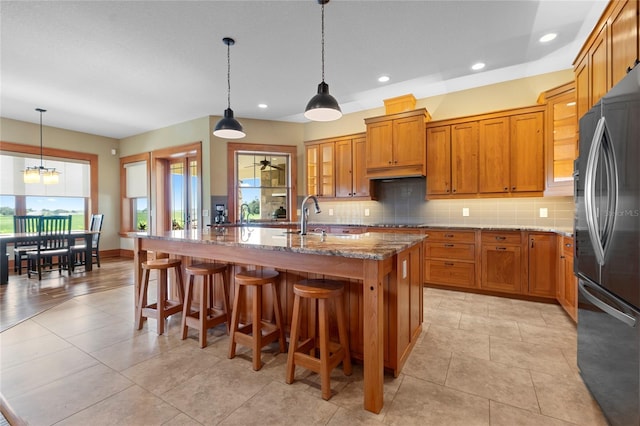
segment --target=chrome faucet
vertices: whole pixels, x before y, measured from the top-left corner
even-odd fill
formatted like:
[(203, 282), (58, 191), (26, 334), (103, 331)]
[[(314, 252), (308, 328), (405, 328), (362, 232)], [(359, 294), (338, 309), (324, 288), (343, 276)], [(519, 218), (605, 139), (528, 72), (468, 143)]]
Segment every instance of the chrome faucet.
[(310, 199), (312, 199), (315, 205), (315, 213), (317, 214), (321, 213), (317, 198), (313, 195), (307, 195), (303, 200), (301, 204), (300, 235), (306, 235), (307, 231), (307, 226), (309, 211), (305, 206), (306, 202)]
[(247, 223), (248, 225), (249, 221), (249, 205), (245, 203), (242, 203), (240, 207), (240, 224)]

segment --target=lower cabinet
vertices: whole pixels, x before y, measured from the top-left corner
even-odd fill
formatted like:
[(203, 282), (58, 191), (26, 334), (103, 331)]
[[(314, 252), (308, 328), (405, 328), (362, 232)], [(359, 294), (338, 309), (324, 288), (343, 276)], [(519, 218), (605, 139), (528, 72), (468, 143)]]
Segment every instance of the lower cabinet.
[(530, 233), (527, 234), (528, 247), (528, 285), (524, 293), (534, 296), (552, 298), (556, 298), (556, 255), (557, 251), (556, 242), (556, 235), (551, 233)]
[(425, 243), (425, 282), (435, 284), (467, 288), (477, 288), (476, 269), (476, 231), (468, 230), (443, 231), (437, 230), (428, 230), (429, 239)]
[(514, 294), (520, 294), (522, 289), (523, 263), (522, 258), (521, 233), (519, 232), (482, 232), (481, 243), (481, 282), (480, 287), (483, 289)]
[(558, 261), (557, 267), (556, 298), (567, 313), (574, 321), (577, 321), (577, 279), (574, 274), (573, 267), (574, 258), (573, 249), (574, 240), (570, 237), (558, 237), (557, 257)]

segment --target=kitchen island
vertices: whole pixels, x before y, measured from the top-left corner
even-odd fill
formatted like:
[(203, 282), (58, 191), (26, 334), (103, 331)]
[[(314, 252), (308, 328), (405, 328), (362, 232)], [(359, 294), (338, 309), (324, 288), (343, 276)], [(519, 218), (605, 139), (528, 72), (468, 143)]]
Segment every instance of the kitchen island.
[(353, 303), (359, 318), (351, 318), (350, 323), (359, 329), (361, 342), (353, 342), (353, 329), (350, 334), (355, 355), (361, 347), (364, 375), (364, 408), (378, 414), (383, 406), (383, 384), (385, 364), (397, 376), (420, 333), (422, 320), (423, 242), (425, 235), (419, 233), (403, 234), (370, 232), (354, 235), (311, 234), (302, 236), (294, 231), (274, 228), (242, 227), (213, 228), (203, 231), (172, 231), (157, 235), (142, 233), (129, 233), (134, 241), (136, 295), (141, 283), (142, 272), (141, 265), (147, 258), (147, 251), (153, 251), (156, 256), (166, 254), (172, 257), (188, 257), (221, 261), (236, 265), (253, 265), (272, 268), (285, 272), (308, 273), (342, 278), (357, 284), (359, 299), (349, 304)]

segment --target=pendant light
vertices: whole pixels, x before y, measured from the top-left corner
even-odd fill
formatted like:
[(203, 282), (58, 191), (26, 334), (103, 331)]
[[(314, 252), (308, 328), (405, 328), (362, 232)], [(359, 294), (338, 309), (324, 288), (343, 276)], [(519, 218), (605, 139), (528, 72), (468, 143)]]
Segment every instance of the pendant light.
[(318, 87), (318, 92), (308, 103), (305, 110), (304, 116), (313, 121), (331, 121), (339, 119), (342, 115), (342, 113), (339, 105), (335, 98), (329, 94), (329, 88), (324, 79), (324, 5), (330, 1), (328, 0), (318, 0), (318, 3), (321, 4), (321, 18), (322, 36), (321, 40), (322, 50), (322, 80)]
[(58, 184), (60, 172), (56, 171), (55, 168), (47, 168), (43, 166), (43, 135), (42, 114), (47, 110), (40, 108), (34, 109), (40, 113), (40, 166), (27, 167), (23, 172), (23, 179), (24, 183), (40, 183), (41, 177), (43, 183), (47, 185), (52, 184)]
[(237, 139), (245, 137), (246, 135), (241, 124), (234, 118), (232, 109), (230, 107), (230, 46), (234, 44), (235, 40), (228, 37), (223, 38), (223, 43), (227, 45), (227, 61), (228, 67), (227, 71), (228, 95), (228, 107), (224, 112), (224, 118), (219, 120), (214, 129), (213, 134), (218, 137), (228, 139)]

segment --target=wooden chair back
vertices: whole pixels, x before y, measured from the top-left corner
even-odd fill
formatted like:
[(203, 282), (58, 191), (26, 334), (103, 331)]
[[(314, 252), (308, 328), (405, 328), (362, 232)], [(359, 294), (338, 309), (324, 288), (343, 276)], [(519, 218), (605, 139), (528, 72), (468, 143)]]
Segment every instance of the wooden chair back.
[(14, 233), (35, 233), (39, 231), (39, 221), (42, 216), (24, 216), (18, 215), (14, 217)]
[(92, 248), (97, 249), (99, 245), (100, 235), (101, 230), (104, 217), (104, 214), (93, 214), (91, 217), (90, 226), (90, 230), (98, 232), (99, 233), (92, 236)]
[(39, 229), (40, 239), (40, 248), (45, 250), (58, 249), (68, 247), (71, 229), (71, 215), (63, 215), (59, 216), (41, 216)]

